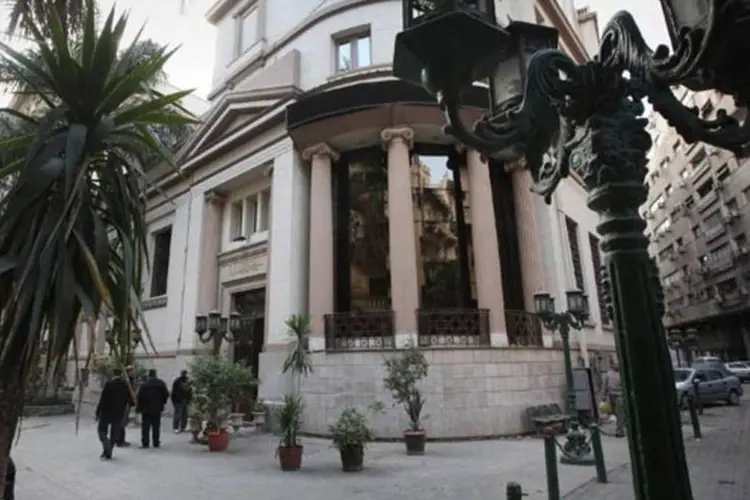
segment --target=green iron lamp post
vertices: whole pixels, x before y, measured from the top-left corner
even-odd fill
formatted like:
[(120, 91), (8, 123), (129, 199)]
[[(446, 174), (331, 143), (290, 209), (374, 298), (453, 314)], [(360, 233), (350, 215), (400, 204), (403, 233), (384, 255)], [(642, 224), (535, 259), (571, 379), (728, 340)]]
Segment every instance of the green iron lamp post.
[[(750, 3), (746, 0), (661, 0), (673, 47), (650, 50), (630, 13), (618, 12), (605, 28), (595, 60), (579, 64), (557, 49), (555, 29), (515, 21), (501, 27), (495, 18), (493, 0), (403, 0), (404, 29), (395, 39), (394, 76), (421, 86), (435, 96), (447, 119), (446, 133), (490, 159), (491, 168), (503, 168), (497, 162), (520, 160), (531, 173), (535, 191), (549, 201), (560, 181), (575, 170), (588, 192), (588, 206), (598, 214), (609, 300), (606, 305), (614, 324), (623, 385), (635, 500), (693, 500), (684, 451), (668, 345), (662, 322), (663, 299), (654, 265), (647, 252), (648, 239), (642, 234), (646, 224), (637, 209), (646, 201), (647, 154), (652, 144), (642, 103), (644, 97), (688, 143), (702, 141), (744, 156), (750, 149), (750, 122), (740, 123), (723, 109), (715, 119), (706, 120), (678, 100), (670, 88), (679, 84), (695, 91), (713, 89), (734, 97), (737, 105), (746, 108), (750, 99), (750, 72), (737, 69), (750, 59)], [(488, 81), (490, 113), (471, 127), (461, 121), (462, 94), (477, 82)]]
[(595, 465), (595, 460), (585, 432), (581, 429), (577, 419), (577, 410), (570, 340), (571, 329), (580, 330), (589, 316), (588, 298), (582, 291), (577, 289), (566, 291), (567, 311), (559, 312), (555, 310), (554, 298), (548, 292), (538, 292), (534, 295), (535, 311), (547, 329), (559, 332), (561, 338), (564, 358), (566, 389), (565, 412), (573, 418), (563, 448), (565, 452), (560, 459), (561, 463), (576, 465)]
[(195, 322), (195, 331), (198, 335), (201, 342), (206, 343), (212, 342), (213, 348), (213, 353), (216, 357), (220, 354), (221, 345), (224, 340), (235, 343), (241, 340), (240, 334), (246, 329), (248, 321), (237, 312), (231, 312), (228, 317), (222, 317), (220, 312), (216, 311), (212, 311), (207, 314), (202, 314), (196, 315)]

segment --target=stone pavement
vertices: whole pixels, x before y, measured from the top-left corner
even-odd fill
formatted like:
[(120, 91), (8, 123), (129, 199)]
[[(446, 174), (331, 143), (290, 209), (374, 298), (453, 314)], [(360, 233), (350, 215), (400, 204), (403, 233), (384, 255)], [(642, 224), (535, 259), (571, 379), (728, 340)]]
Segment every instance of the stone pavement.
[[(280, 471), (274, 452), (277, 440), (271, 435), (248, 435), (234, 438), (227, 453), (211, 454), (202, 446), (189, 444), (187, 435), (165, 434), (162, 449), (137, 449), (138, 429), (128, 428), (128, 438), (135, 447), (115, 451), (115, 459), (110, 462), (100, 461), (94, 425), (90, 420), (82, 421), (79, 433), (75, 434), (72, 418), (25, 419), (21, 436), (12, 453), (18, 469), (17, 499), (22, 500), (140, 500), (147, 498), (170, 500), (203, 500), (214, 497), (224, 500), (259, 498), (266, 500), (286, 500), (304, 495), (305, 500), (329, 500), (333, 498), (400, 500), (426, 498), (433, 500), (504, 499), (505, 486), (508, 481), (521, 482), (532, 500), (546, 500), (542, 442), (535, 438), (449, 443), (428, 443), (425, 457), (406, 457), (402, 443), (373, 443), (366, 451), (364, 472), (355, 474), (341, 473), (338, 454), (325, 439), (304, 439), (305, 451), (302, 470), (292, 474)], [(595, 476), (594, 467), (560, 466), (562, 492), (569, 492)], [(604, 443), (609, 467), (620, 467), (628, 460), (627, 444), (621, 439), (605, 438)]]
[[(739, 407), (721, 407), (707, 408), (702, 419), (703, 439), (699, 441), (692, 439), (692, 429), (683, 425), (683, 431), (686, 436), (685, 446), (692, 483), (693, 496), (697, 500), (750, 500), (750, 402), (746, 401)], [(609, 484), (590, 483), (565, 496), (565, 500), (634, 500), (630, 467), (626, 464), (609, 475)]]

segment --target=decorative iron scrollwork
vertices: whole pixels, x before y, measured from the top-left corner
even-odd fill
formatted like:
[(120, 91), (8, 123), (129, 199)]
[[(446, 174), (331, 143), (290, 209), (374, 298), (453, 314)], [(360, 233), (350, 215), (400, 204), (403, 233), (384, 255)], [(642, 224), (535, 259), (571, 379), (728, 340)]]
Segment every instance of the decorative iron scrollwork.
[(508, 341), (510, 345), (532, 347), (543, 347), (542, 328), (541, 321), (537, 314), (524, 311), (506, 310), (505, 313)]
[(419, 346), (424, 347), (463, 347), (486, 346), (490, 345), (489, 318), (489, 309), (438, 309), (436, 310), (417, 310)]
[(394, 313), (390, 311), (373, 311), (357, 312), (352, 311), (324, 315), (326, 344), (327, 351), (345, 350), (391, 349), (395, 348), (394, 321)]

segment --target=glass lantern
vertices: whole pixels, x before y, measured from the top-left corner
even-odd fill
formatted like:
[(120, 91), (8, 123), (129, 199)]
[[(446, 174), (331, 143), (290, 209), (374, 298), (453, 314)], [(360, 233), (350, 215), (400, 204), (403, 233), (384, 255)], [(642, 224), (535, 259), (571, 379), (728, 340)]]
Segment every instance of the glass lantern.
[(195, 329), (196, 333), (201, 334), (205, 333), (207, 330), (208, 319), (206, 315), (196, 315), (195, 322)]
[(586, 298), (583, 292), (577, 289), (566, 291), (567, 307), (569, 312), (577, 316), (583, 316), (586, 312), (587, 307), (586, 304)]
[(208, 330), (213, 331), (218, 331), (221, 327), (221, 314), (217, 311), (213, 311), (208, 314)]
[(537, 292), (534, 296), (535, 310), (538, 315), (544, 316), (548, 316), (555, 313), (554, 298), (547, 292)]
[(713, 6), (713, 0), (661, 0), (661, 4), (673, 49), (675, 49), (679, 40), (681, 31), (685, 29), (700, 28), (705, 29), (709, 28), (710, 17)]

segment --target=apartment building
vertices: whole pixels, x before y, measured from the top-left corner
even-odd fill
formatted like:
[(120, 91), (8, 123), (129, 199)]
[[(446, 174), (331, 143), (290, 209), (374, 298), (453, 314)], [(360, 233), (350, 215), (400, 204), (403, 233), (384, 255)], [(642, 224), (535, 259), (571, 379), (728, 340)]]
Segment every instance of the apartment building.
[[(573, 338), (581, 364), (613, 353), (613, 335), (602, 312), (598, 279), (600, 258), (595, 215), (586, 208), (584, 188), (575, 176), (563, 182), (549, 206), (530, 192), (530, 175), (513, 164), (485, 163), (480, 156), (441, 133), (444, 119), (433, 98), (421, 89), (392, 78), (394, 37), (402, 28), (402, 4), (396, 0), (216, 0), (206, 18), (218, 28), (211, 105), (202, 125), (179, 154), (181, 173), (163, 172), (154, 179), (169, 198), (150, 192), (148, 215), (152, 269), (144, 284), (146, 318), (158, 353), (146, 360), (168, 379), (208, 348), (195, 333), (196, 317), (216, 310), (225, 316), (236, 311), (244, 318), (235, 343), (225, 342), (223, 354), (250, 363), (260, 377), (259, 399), (274, 405), (291, 386), (280, 370), (289, 342), (284, 320), (294, 314), (308, 314), (312, 321), (311, 348), (315, 369), (300, 388), (306, 399), (305, 431), (324, 433), (343, 405), (388, 400), (381, 386), (383, 356), (414, 341), (426, 349), (432, 372), (425, 385), (431, 436), (452, 437), (507, 434), (524, 430), (524, 408), (542, 401), (562, 401), (563, 363), (558, 340), (542, 328), (533, 312), (533, 293), (546, 289), (563, 305), (565, 290), (578, 287), (588, 294), (592, 320)], [(496, 1), (499, 22), (516, 19), (556, 26), (560, 34), (560, 47), (581, 63), (594, 51), (596, 18), (590, 11), (577, 12), (572, 1)], [(479, 87), (467, 95), (464, 116), (470, 121), (487, 111), (487, 91)], [(373, 421), (379, 436), (399, 436), (403, 424), (395, 411)]]
[[(697, 353), (711, 353), (730, 359), (750, 359), (750, 333), (747, 326), (750, 319), (750, 212), (750, 171), (729, 152), (700, 143), (687, 144), (656, 113), (651, 116), (649, 126), (654, 142), (647, 181), (650, 190), (648, 200), (642, 209), (648, 223), (649, 251), (657, 261), (665, 293), (665, 325), (668, 331), (685, 331), (695, 329), (697, 337), (693, 350)], [(731, 97), (712, 92), (693, 93), (680, 88), (678, 95), (685, 106), (696, 107), (702, 118), (715, 119), (722, 108), (739, 119), (744, 119), (744, 110), (735, 109)]]

